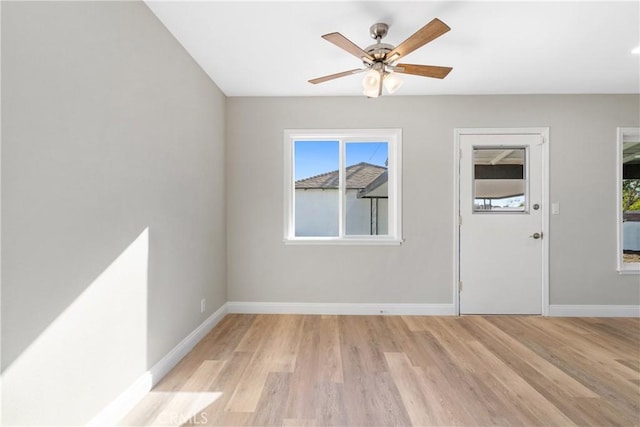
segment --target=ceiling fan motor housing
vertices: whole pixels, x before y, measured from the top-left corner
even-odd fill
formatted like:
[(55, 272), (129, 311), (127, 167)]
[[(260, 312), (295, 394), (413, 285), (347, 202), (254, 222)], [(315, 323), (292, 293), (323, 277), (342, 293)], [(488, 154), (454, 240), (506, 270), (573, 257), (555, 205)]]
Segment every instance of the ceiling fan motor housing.
[(394, 49), (393, 45), (382, 43), (377, 43), (368, 47), (363, 49), (376, 60), (380, 60), (381, 61), (385, 59), (386, 55)]

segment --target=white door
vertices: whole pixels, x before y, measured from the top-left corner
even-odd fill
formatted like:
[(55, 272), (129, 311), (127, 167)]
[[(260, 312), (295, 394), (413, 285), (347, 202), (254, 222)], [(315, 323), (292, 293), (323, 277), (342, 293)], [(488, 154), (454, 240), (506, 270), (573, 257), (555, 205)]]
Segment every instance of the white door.
[(543, 275), (543, 213), (546, 208), (542, 206), (543, 169), (542, 150), (543, 137), (539, 134), (463, 134), (459, 136), (460, 150), (459, 179), (460, 239), (459, 246), (460, 286), (459, 301), (461, 314), (542, 314)]

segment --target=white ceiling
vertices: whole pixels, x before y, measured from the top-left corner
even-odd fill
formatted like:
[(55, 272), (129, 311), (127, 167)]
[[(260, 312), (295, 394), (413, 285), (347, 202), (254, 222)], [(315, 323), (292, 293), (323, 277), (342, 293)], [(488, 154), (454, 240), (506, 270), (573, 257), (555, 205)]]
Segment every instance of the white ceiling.
[(377, 21), (390, 24), (389, 35), (382, 41), (396, 46), (436, 16), (451, 27), (451, 31), (402, 59), (405, 63), (452, 66), (454, 70), (443, 80), (403, 74), (404, 83), (396, 95), (462, 94), (630, 93), (640, 93), (640, 55), (630, 52), (640, 44), (640, 1), (607, 1), (535, 2), (511, 1), (492, 2), (476, 1), (459, 2), (449, 1), (322, 1), (255, 2), (237, 1), (168, 1), (146, 0), (150, 8), (227, 96), (314, 96), (345, 95), (362, 96), (361, 73), (316, 85), (308, 83), (309, 79), (361, 67), (359, 60), (319, 37), (330, 32), (339, 32), (363, 48), (373, 43), (368, 28)]

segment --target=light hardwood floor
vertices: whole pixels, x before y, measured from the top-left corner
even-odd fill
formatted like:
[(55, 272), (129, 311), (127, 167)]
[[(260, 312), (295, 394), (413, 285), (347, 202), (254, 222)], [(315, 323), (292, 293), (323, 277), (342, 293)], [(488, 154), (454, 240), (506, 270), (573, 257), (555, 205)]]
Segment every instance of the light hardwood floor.
[(173, 369), (123, 421), (124, 425), (358, 426), (501, 425), (603, 426), (640, 424), (640, 319), (511, 317), (311, 316), (285, 315), (232, 315), (227, 316)]

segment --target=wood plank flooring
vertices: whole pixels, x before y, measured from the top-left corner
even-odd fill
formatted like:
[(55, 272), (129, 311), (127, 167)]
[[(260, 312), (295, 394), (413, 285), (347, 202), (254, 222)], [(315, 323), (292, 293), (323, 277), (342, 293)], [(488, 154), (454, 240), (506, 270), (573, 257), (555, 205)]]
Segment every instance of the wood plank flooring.
[(443, 426), (457, 425), (586, 426), (640, 425), (640, 318), (559, 318), (492, 316), (455, 317), (251, 315), (229, 314), (225, 317), (144, 399), (123, 421), (122, 425), (303, 426)]

